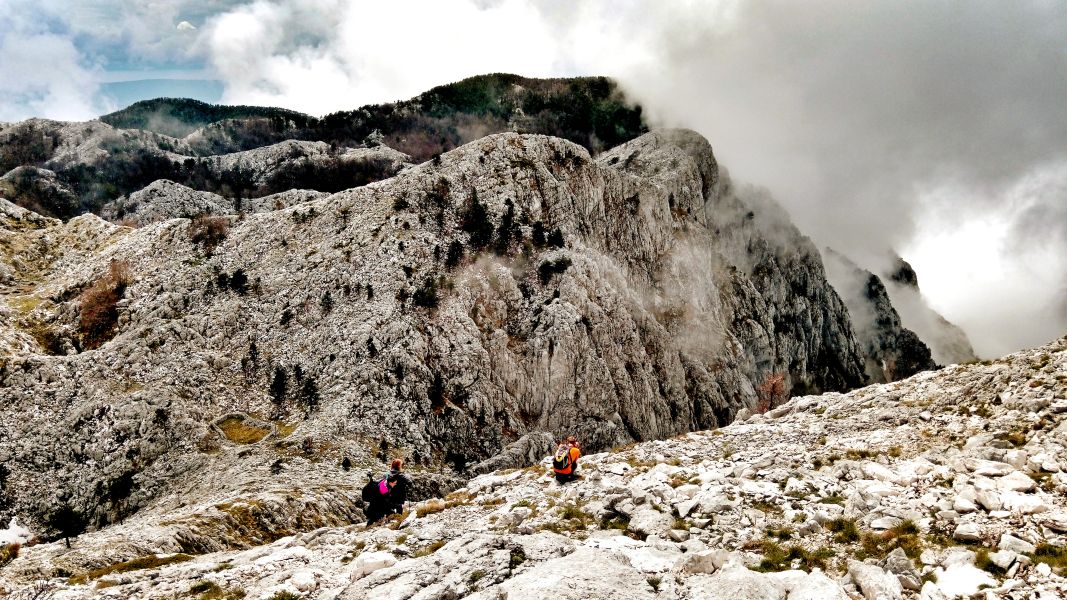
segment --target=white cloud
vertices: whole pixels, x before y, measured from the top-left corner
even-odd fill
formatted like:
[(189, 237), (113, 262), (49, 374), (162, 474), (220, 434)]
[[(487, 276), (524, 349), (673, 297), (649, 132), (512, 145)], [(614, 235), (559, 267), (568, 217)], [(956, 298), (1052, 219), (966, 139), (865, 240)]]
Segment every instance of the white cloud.
[[(334, 1), (258, 1), (233, 9), (208, 22), (203, 48), (226, 85), (226, 102), (277, 104), (316, 114), (409, 97), (430, 87), (479, 73), (503, 71), (532, 76), (602, 74), (616, 76), (657, 123), (693, 127), (708, 137), (735, 178), (768, 186), (807, 233), (876, 270), (894, 247), (906, 251), (933, 303), (974, 333), (987, 353), (1018, 348), (1063, 334), (1063, 320), (1041, 307), (1067, 287), (1067, 276), (1053, 256), (1067, 254), (1067, 236), (1033, 238), (1030, 225), (1063, 215), (1064, 192), (1047, 190), (1041, 203), (1002, 202), (1006, 195), (1034, 196), (1024, 184), (1035, 166), (1067, 159), (1067, 113), (1062, 109), (1067, 92), (1067, 8), (1057, 4), (974, 2), (964, 12), (948, 1), (912, 7), (888, 0), (860, 5), (844, 0), (799, 3), (790, 1), (581, 2), (490, 0), (353, 3)], [(968, 257), (986, 253), (986, 264), (997, 256), (997, 277), (966, 275)], [(1014, 327), (1011, 312), (1029, 316), (1036, 327)], [(998, 246), (990, 246), (984, 223), (996, 221)], [(1015, 281), (1027, 292), (1008, 296), (996, 291)], [(949, 249), (937, 244), (946, 235), (955, 241)], [(1030, 265), (1046, 275), (1032, 278)]]
[(921, 275), (920, 285), (924, 293), (933, 300), (936, 308), (967, 331), (979, 355), (996, 357), (1021, 347), (1038, 345), (1067, 332), (1067, 305), (1063, 296), (1067, 262), (1067, 162), (1037, 166), (994, 197), (989, 209), (959, 210), (961, 202), (985, 207), (988, 199), (975, 197), (983, 192), (960, 181), (923, 192), (924, 210), (918, 216), (916, 236), (903, 248), (903, 254)]
[[(874, 269), (890, 247), (899, 249), (916, 265), (924, 291), (951, 318), (957, 318), (993, 352), (1035, 344), (1043, 327), (1047, 340), (1061, 334), (1067, 307), (1067, 274), (1055, 257), (1067, 255), (1067, 233), (1048, 224), (1066, 221), (1067, 192), (1036, 175), (1044, 166), (1067, 163), (1067, 114), (1062, 107), (1067, 91), (1067, 5), (1054, 3), (975, 1), (964, 11), (949, 1), (913, 7), (886, 0), (858, 4), (845, 0), (811, 2), (712, 0), (593, 2), (494, 0), (352, 2), (341, 0), (100, 0), (89, 2), (7, 0), (12, 9), (0, 14), (0, 121), (35, 116), (82, 119), (103, 112), (95, 101), (101, 63), (122, 70), (199, 69), (201, 59), (225, 85), (225, 102), (276, 105), (317, 114), (410, 97), (433, 86), (486, 72), (503, 71), (532, 76), (603, 74), (617, 77), (657, 123), (692, 127), (707, 136), (736, 179), (768, 186), (807, 233)], [(987, 264), (998, 263), (998, 277), (967, 275), (967, 256), (984, 255)], [(1035, 327), (1014, 326), (1005, 313), (1028, 315)], [(1000, 294), (1013, 281), (1027, 294)], [(1008, 199), (1041, 197), (1032, 203)]]
[(211, 20), (204, 39), (211, 63), (226, 84), (226, 102), (278, 104), (316, 114), (357, 107), (362, 104), (408, 98), (434, 85), (481, 73), (505, 70), (535, 76), (553, 76), (557, 53), (553, 32), (531, 4), (510, 0), (480, 7), (471, 2), (398, 2), (363, 4), (322, 0), (311, 2), (293, 0), (281, 2), (253, 2)]
[(182, 21), (176, 25), (176, 30), (180, 32), (184, 32), (195, 31), (197, 28), (188, 21)]
[(95, 100), (98, 87), (94, 68), (86, 64), (69, 38), (49, 33), (33, 33), (10, 29), (0, 42), (0, 98), (0, 120), (14, 121), (34, 116), (42, 116), (63, 120), (85, 120), (95, 117), (105, 108)]

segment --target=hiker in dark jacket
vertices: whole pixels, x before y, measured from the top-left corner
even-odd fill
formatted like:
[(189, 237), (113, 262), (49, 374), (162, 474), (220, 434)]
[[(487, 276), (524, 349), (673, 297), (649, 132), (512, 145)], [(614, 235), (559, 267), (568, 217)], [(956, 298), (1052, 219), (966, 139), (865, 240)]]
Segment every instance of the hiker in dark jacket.
[(368, 472), (368, 483), (363, 487), (361, 495), (366, 504), (365, 513), (368, 525), (375, 523), (389, 513), (388, 502), (388, 487), (385, 480), (380, 480), (376, 479), (373, 472)]
[(387, 514), (401, 514), (404, 510), (404, 506), (407, 501), (411, 486), (411, 481), (407, 475), (402, 471), (404, 462), (400, 459), (395, 459), (392, 464), (390, 470), (387, 475), (386, 480), (389, 491), (386, 496), (387, 510)]

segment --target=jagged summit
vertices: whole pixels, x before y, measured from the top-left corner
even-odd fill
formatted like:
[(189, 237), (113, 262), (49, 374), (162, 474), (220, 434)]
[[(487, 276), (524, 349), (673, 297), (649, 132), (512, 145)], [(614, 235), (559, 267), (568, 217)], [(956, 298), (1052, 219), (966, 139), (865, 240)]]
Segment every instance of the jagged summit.
[[(330, 451), (369, 461), (372, 448), (400, 446), (416, 462), (458, 470), (546, 432), (577, 431), (593, 449), (723, 425), (740, 409), (776, 400), (756, 390), (769, 375), (783, 373), (783, 387), (774, 394), (847, 389), (864, 383), (863, 360), (845, 307), (826, 281), (816, 249), (794, 229), (765, 238), (761, 224), (783, 222), (769, 198), (754, 204), (719, 181), (710, 146), (692, 132), (651, 133), (592, 160), (581, 146), (548, 136), (505, 134), (488, 136), (380, 182), (277, 210), (205, 223), (173, 218), (134, 230), (88, 215), (64, 222), (17, 217), (4, 227), (11, 286), (0, 337), (11, 352), (0, 366), (0, 382), (11, 402), (0, 416), (0, 450), (8, 453), (10, 513), (43, 516), (62, 496), (101, 526), (143, 506), (191, 469), (222, 468), (209, 450), (225, 437), (215, 425), (231, 413), (247, 415), (272, 431), (297, 429), (279, 444), (329, 440)], [(100, 495), (118, 481), (130, 481), (127, 492)], [(253, 456), (271, 455), (276, 449), (252, 447)], [(154, 188), (186, 193), (172, 184)]]
[(881, 278), (867, 270), (860, 268), (845, 256), (827, 248), (823, 255), (826, 264), (827, 278), (841, 295), (853, 320), (858, 339), (863, 346), (866, 360), (865, 365), (868, 376), (874, 381), (890, 381), (910, 376), (920, 371), (936, 368), (930, 348), (910, 329), (905, 328)]

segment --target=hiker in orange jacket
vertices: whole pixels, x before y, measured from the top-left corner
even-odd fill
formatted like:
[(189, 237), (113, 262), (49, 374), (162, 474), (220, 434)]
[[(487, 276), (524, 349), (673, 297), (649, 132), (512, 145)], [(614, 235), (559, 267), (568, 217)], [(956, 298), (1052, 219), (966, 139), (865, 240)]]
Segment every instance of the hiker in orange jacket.
[(580, 446), (574, 436), (570, 436), (559, 445), (553, 458), (553, 468), (555, 475), (557, 481), (561, 484), (578, 479), (576, 472), (578, 461), (581, 455)]

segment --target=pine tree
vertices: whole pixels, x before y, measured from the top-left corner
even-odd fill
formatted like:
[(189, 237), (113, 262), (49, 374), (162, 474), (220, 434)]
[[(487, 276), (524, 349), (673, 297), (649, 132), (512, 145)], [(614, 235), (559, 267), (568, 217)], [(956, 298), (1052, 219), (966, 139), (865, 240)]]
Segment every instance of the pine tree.
[(320, 302), (321, 309), (324, 314), (328, 314), (332, 311), (334, 304), (332, 297), (329, 290), (326, 290), (322, 296)]
[(300, 403), (305, 409), (307, 413), (313, 412), (318, 408), (320, 401), (320, 397), (316, 382), (313, 377), (307, 377), (304, 381), (300, 389), (298, 397)]
[(269, 389), (269, 394), (275, 404), (279, 409), (284, 405), (287, 387), (287, 374), (285, 368), (281, 366), (275, 367), (273, 377)]
[(536, 221), (532, 227), (532, 241), (535, 247), (540, 248), (544, 247), (547, 243), (544, 225), (542, 221)]
[(450, 244), (448, 248), (445, 263), (446, 268), (453, 268), (458, 265), (462, 259), (464, 252), (463, 244), (457, 240), (453, 240)]
[(67, 548), (71, 548), (70, 538), (75, 537), (84, 532), (88, 524), (84, 516), (80, 512), (76, 510), (68, 503), (63, 503), (48, 515), (46, 519), (47, 525), (58, 532), (60, 537), (64, 538)]
[(470, 234), (470, 240), (472, 247), (478, 250), (485, 248), (490, 243), (493, 232), (493, 225), (485, 208), (478, 199), (477, 192), (474, 191), (462, 217), (461, 229)]
[(497, 229), (497, 237), (495, 250), (496, 254), (501, 255), (507, 254), (514, 232), (514, 207), (512, 201), (509, 199), (505, 202), (506, 210)]

